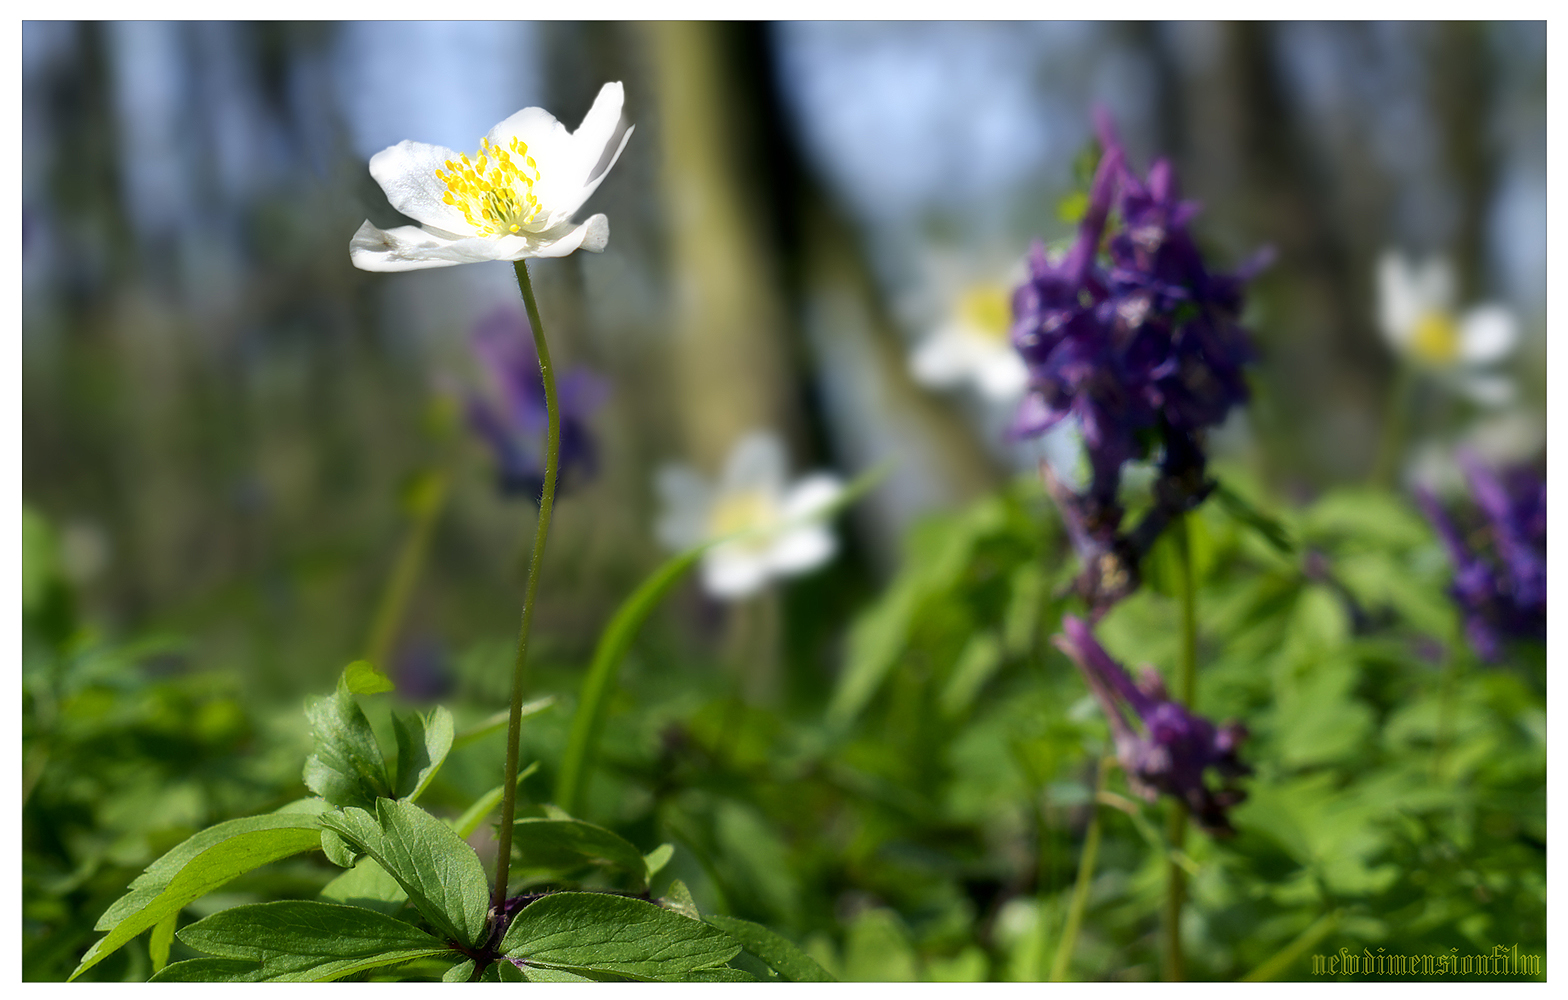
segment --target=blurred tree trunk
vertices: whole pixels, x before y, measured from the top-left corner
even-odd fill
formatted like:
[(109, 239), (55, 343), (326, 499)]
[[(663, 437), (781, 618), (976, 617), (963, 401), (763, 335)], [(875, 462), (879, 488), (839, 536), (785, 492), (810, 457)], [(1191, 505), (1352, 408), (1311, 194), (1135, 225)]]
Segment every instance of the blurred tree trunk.
[(1487, 50), (1486, 25), (1473, 22), (1440, 22), (1435, 26), (1436, 38), (1429, 60), (1430, 101), (1441, 132), (1446, 171), (1454, 186), (1458, 216), (1451, 247), (1459, 281), (1460, 302), (1469, 301), (1485, 293), (1486, 226), (1491, 194), (1496, 189), (1497, 163), (1495, 140), (1487, 123), (1496, 81)]

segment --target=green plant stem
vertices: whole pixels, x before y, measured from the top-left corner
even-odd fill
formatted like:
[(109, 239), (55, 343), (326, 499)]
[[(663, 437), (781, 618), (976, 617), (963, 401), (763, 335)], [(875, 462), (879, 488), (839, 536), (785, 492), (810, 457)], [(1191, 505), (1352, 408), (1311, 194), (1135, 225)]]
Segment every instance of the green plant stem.
[(388, 674), (389, 658), (410, 597), (423, 567), (435, 523), (444, 504), (448, 477), (443, 470), (431, 474), (433, 478), (418, 487), (423, 494), (415, 497), (413, 519), (398, 556), (391, 576), (379, 602), (367, 640), (364, 657), (382, 674)]
[[(1197, 625), (1196, 610), (1196, 587), (1192, 562), (1189, 523), (1193, 514), (1189, 512), (1175, 525), (1180, 571), (1180, 607), (1182, 626), (1182, 644), (1174, 695), (1190, 711), (1194, 711)], [(1167, 862), (1167, 888), (1163, 926), (1164, 948), (1164, 978), (1170, 982), (1184, 981), (1185, 975), (1180, 940), (1181, 911), (1185, 900), (1186, 872), (1173, 856)], [(1172, 804), (1167, 827), (1167, 841), (1174, 852), (1181, 852), (1184, 846), (1188, 815), (1185, 804), (1178, 801)]]
[(532, 330), (544, 387), (548, 421), (545, 469), (534, 544), (526, 586), (512, 675), (507, 751), (503, 781), (504, 791), (501, 811), (495, 887), (492, 906), (498, 908), (506, 899), (516, 803), (516, 776), (519, 761), (522, 708), (526, 677), (526, 655), (541, 566), (553, 509), (559, 458), (560, 419), (554, 371), (525, 261), (514, 261), (514, 269)]
[(1340, 917), (1340, 911), (1335, 911), (1321, 917), (1294, 939), (1240, 980), (1240, 982), (1267, 982), (1275, 980), (1297, 959), (1334, 929)]
[(1390, 391), (1389, 404), (1384, 419), (1383, 430), (1371, 477), (1371, 484), (1382, 487), (1391, 487), (1397, 472), (1398, 461), (1408, 435), (1409, 413), (1414, 395), (1415, 375), (1412, 365), (1401, 357), (1398, 362), (1394, 383)]
[[(1101, 830), (1098, 796), (1103, 790), (1110, 765), (1114, 758), (1104, 756), (1099, 763), (1094, 796), (1091, 800), (1091, 816), (1080, 861), (1067, 917), (1050, 972), (1050, 982), (1064, 982), (1066, 977), (1086, 906), (1089, 891), (1097, 861)], [(1042, 911), (1038, 919), (1045, 919)]]

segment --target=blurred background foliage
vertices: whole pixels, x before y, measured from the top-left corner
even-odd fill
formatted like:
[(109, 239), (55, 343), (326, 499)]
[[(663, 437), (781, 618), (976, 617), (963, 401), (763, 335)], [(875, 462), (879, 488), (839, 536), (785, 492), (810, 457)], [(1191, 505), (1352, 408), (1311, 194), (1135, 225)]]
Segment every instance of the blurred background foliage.
[[(1541, 24), (764, 24), (24, 22), (23, 37), (24, 975), (63, 979), (104, 906), (145, 863), (200, 826), (299, 796), (300, 702), (367, 648), (376, 604), (432, 475), (449, 484), (389, 665), (405, 699), (445, 698), (471, 724), (503, 704), (533, 508), (496, 492), (489, 455), (455, 426), (458, 401), (483, 380), (468, 347), (473, 323), (518, 293), (503, 264), (380, 276), (349, 267), (346, 241), (362, 220), (401, 222), (365, 169), (371, 153), (407, 137), (463, 149), (520, 106), (539, 104), (575, 126), (603, 80), (624, 80), (636, 136), (589, 208), (611, 218), (607, 252), (540, 262), (532, 270), (556, 360), (598, 370), (613, 389), (596, 417), (600, 473), (559, 504), (536, 624), (536, 689), (561, 699), (526, 728), (530, 802), (548, 798), (582, 668), (611, 610), (658, 561), (652, 473), (671, 459), (714, 472), (735, 440), (756, 427), (783, 433), (797, 466), (857, 472), (896, 456), (894, 473), (840, 524), (844, 552), (830, 568), (745, 605), (722, 606), (687, 585), (653, 619), (629, 664), (585, 813), (649, 848), (673, 836), (683, 848), (671, 866), (704, 905), (785, 929), (847, 979), (1043, 978), (1071, 886), (1104, 729), (1067, 662), (1048, 645), (1073, 564), (1031, 470), (1039, 450), (1002, 444), (997, 413), (976, 395), (932, 393), (910, 377), (907, 356), (968, 282), (1002, 279), (1033, 239), (1060, 240), (1094, 101), (1110, 108), (1139, 167), (1166, 153), (1204, 211), (1196, 227), (1220, 269), (1268, 243), (1278, 260), (1250, 289), (1248, 321), (1260, 348), (1251, 407), (1211, 440), (1224, 470), (1337, 567), (1333, 588), (1207, 507), (1200, 709), (1247, 720), (1257, 777), (1231, 843), (1193, 839), (1192, 975), (1241, 976), (1323, 921), (1340, 939), (1418, 950), (1544, 940), (1544, 668), (1539, 656), (1483, 673), (1458, 652), (1441, 550), (1402, 492), (1366, 488), (1390, 414), (1397, 361), (1376, 328), (1375, 261), (1387, 247), (1454, 260), (1461, 302), (1503, 301), (1521, 321), (1511, 405), (1483, 411), (1425, 385), (1411, 396), (1404, 482), (1422, 472), (1417, 456), (1466, 441), (1493, 460), (1536, 460), (1545, 441), (1545, 27)], [(1074, 977), (1150, 978), (1159, 869), (1140, 815), (1105, 810), (1106, 840)], [(1170, 666), (1174, 604), (1151, 586), (1105, 619), (1101, 639), (1118, 659)], [(458, 749), (427, 802), (461, 808), (501, 770), (499, 738)], [(301, 860), (284, 879), (239, 885), (223, 900), (297, 895), (330, 876)], [(129, 952), (100, 974), (146, 976)]]

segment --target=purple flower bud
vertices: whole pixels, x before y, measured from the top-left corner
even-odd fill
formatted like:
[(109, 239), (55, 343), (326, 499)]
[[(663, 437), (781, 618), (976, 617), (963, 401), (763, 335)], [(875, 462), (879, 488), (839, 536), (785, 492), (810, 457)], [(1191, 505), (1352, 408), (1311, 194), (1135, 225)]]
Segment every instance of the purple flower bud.
[(1480, 517), (1472, 517), (1473, 529), (1463, 532), (1430, 493), (1418, 487), (1415, 496), (1454, 562), (1454, 577), (1449, 593), (1460, 609), (1468, 641), (1483, 661), (1495, 662), (1503, 656), (1505, 642), (1516, 639), (1546, 639), (1546, 484), (1529, 468), (1512, 469), (1500, 478), (1464, 450), (1459, 455)]
[[(526, 317), (516, 309), (501, 307), (483, 317), (474, 327), (474, 351), (499, 391), (497, 401), (470, 394), (466, 407), (469, 426), (495, 453), (498, 489), (505, 495), (538, 498), (543, 488), (548, 415), (537, 353)], [(580, 367), (564, 374), (556, 384), (561, 413), (558, 488), (596, 472), (597, 448), (586, 419), (604, 402), (609, 388), (602, 378)]]
[[(1244, 800), (1246, 792), (1234, 786), (1235, 780), (1252, 772), (1236, 755), (1248, 733), (1238, 722), (1218, 726), (1169, 698), (1157, 673), (1146, 669), (1136, 684), (1122, 667), (1107, 654), (1085, 622), (1071, 615), (1063, 617), (1063, 631), (1053, 641), (1076, 664), (1110, 724), (1119, 760), (1134, 791), (1153, 803), (1161, 792), (1183, 800), (1195, 821), (1212, 835), (1227, 836), (1233, 833), (1226, 810)], [(1211, 788), (1204, 775), (1212, 767), (1222, 779), (1218, 788)]]

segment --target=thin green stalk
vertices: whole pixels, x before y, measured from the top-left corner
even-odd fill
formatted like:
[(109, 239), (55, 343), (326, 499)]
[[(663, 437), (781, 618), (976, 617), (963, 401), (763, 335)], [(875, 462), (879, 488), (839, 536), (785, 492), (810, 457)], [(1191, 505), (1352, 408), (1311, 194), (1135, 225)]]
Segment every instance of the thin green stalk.
[(1064, 982), (1086, 907), (1089, 890), (1096, 864), (1101, 832), (1098, 798), (1104, 787), (1112, 757), (1103, 757), (1099, 763), (1094, 796), (1091, 800), (1091, 815), (1065, 926), (1054, 957), (1049, 982)]
[(493, 907), (499, 907), (506, 899), (516, 803), (516, 776), (519, 761), (522, 708), (526, 676), (526, 654), (541, 566), (553, 509), (559, 457), (560, 418), (554, 373), (542, 324), (525, 262), (514, 261), (514, 269), (530, 323), (538, 355), (548, 417), (546, 463), (534, 544), (527, 581), (512, 676), (507, 751), (503, 782), (504, 786)]
[(1393, 485), (1400, 455), (1404, 448), (1409, 426), (1409, 413), (1414, 395), (1415, 377), (1412, 365), (1400, 358), (1384, 419), (1383, 430), (1371, 477), (1374, 486), (1389, 487)]
[(1294, 962), (1310, 948), (1329, 934), (1337, 924), (1340, 917), (1340, 911), (1334, 911), (1320, 918), (1294, 939), (1240, 980), (1240, 982), (1267, 982), (1275, 980)]
[(412, 501), (413, 519), (400, 551), (391, 576), (379, 602), (367, 640), (364, 657), (382, 674), (388, 673), (390, 655), (411, 594), (423, 567), (435, 523), (445, 501), (447, 478), (444, 470), (427, 474), (428, 478), (418, 484)]
[[(1182, 645), (1175, 686), (1175, 698), (1194, 712), (1197, 638), (1196, 591), (1192, 561), (1189, 522), (1193, 514), (1187, 513), (1175, 525), (1180, 571), (1180, 599), (1182, 626)], [(1180, 940), (1181, 911), (1185, 900), (1186, 872), (1174, 856), (1167, 860), (1167, 887), (1163, 925), (1164, 949), (1164, 979), (1172, 982), (1184, 980), (1185, 976)], [(1183, 851), (1188, 818), (1185, 803), (1172, 802), (1167, 829), (1167, 839), (1174, 853)]]

